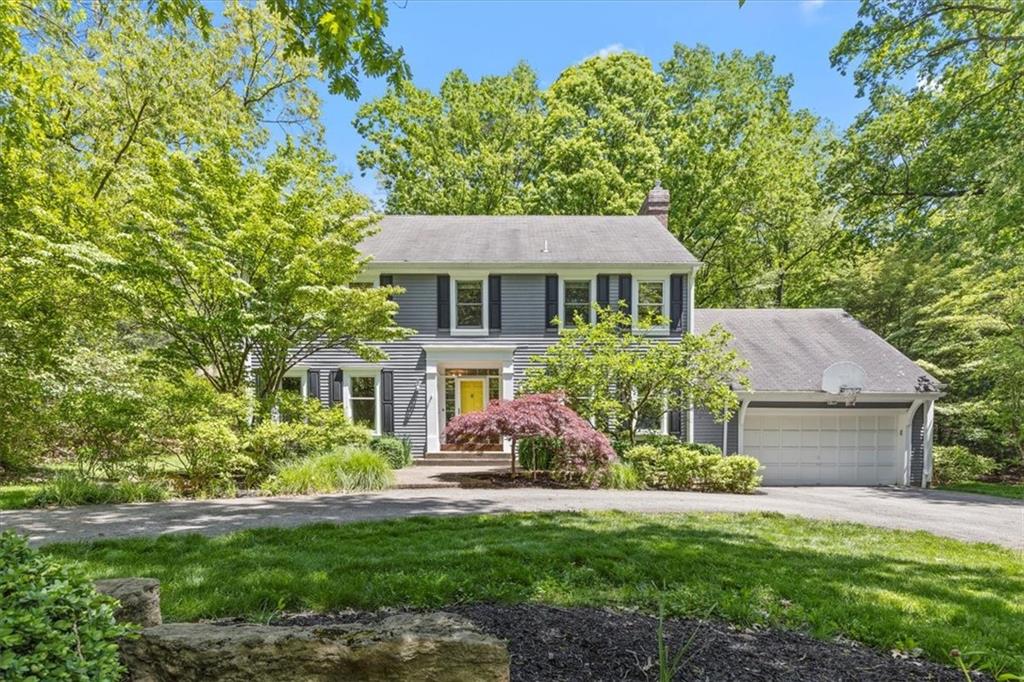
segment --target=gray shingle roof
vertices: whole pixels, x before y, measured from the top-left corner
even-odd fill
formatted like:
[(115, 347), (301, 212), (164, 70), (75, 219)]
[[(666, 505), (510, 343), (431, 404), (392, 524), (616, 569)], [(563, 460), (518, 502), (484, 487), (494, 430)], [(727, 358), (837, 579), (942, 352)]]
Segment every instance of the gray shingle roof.
[(379, 232), (363, 241), (359, 249), (378, 263), (489, 264), (579, 264), (692, 265), (699, 261), (674, 238), (656, 218), (648, 215), (632, 216), (463, 216), (391, 215), (382, 218)]
[(843, 310), (839, 309), (696, 309), (694, 319), (696, 332), (705, 332), (714, 324), (720, 324), (734, 336), (734, 347), (751, 365), (747, 375), (755, 391), (821, 391), (822, 371), (837, 361), (853, 361), (865, 370), (863, 393), (913, 393), (925, 390), (938, 390), (938, 382), (899, 351)]

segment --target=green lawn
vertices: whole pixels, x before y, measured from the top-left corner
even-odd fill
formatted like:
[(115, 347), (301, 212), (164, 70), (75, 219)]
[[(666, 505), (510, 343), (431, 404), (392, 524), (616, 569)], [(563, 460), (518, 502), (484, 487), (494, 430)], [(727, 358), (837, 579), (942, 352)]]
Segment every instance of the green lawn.
[(969, 482), (967, 483), (955, 484), (940, 486), (939, 490), (948, 490), (982, 494), (1013, 499), (1024, 499), (1024, 484), (991, 483), (983, 482)]
[(0, 510), (8, 510), (27, 508), (31, 499), (38, 491), (42, 489), (42, 484), (21, 484), (15, 485), (0, 485)]
[(930, 658), (947, 663), (950, 648), (982, 653), (987, 664), (1024, 673), (1024, 561), (1019, 553), (989, 545), (971, 545), (918, 532), (910, 533), (764, 514), (638, 515), (612, 512), (579, 514), (524, 514), (406, 520), (246, 531), (214, 538), (183, 535), (49, 546), (43, 551), (79, 561), (92, 577), (140, 575), (160, 578), (165, 617), (170, 621), (238, 615), (265, 620), (277, 610), (367, 608), (394, 605), (433, 607), (476, 600), (635, 607), (654, 612), (662, 601), (670, 614), (713, 614), (740, 624), (765, 623), (806, 630), (822, 638), (840, 634), (883, 649), (921, 647)]

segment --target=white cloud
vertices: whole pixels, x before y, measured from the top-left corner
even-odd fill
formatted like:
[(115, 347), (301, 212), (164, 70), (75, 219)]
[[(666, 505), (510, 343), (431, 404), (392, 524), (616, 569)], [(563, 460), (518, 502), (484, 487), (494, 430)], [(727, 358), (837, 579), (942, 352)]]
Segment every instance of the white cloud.
[(816, 12), (825, 4), (825, 0), (801, 0), (800, 5), (801, 12), (806, 15), (810, 15)]
[(624, 52), (626, 48), (620, 43), (613, 43), (602, 48), (595, 52), (584, 57), (581, 61), (585, 61), (594, 57), (604, 58), (616, 54)]

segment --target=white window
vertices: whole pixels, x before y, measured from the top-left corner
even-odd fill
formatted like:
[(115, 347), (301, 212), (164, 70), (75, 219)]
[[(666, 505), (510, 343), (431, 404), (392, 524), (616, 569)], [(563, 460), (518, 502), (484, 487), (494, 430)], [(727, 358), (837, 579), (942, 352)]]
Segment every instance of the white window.
[(662, 281), (639, 281), (638, 286), (637, 306), (638, 314), (638, 321), (650, 324), (655, 322), (663, 313), (664, 303), (664, 287)]
[(301, 396), (305, 396), (305, 382), (303, 376), (295, 375), (282, 377), (281, 388), (282, 391), (295, 394)]
[[(643, 277), (635, 277), (633, 287), (633, 323), (635, 327), (641, 324), (652, 325), (650, 331), (660, 334), (667, 333), (669, 329), (668, 319), (670, 314), (669, 307), (669, 286), (670, 278), (666, 276), (661, 278)], [(659, 317), (663, 318), (660, 324), (653, 324)]]
[(567, 279), (562, 281), (562, 308), (561, 319), (563, 327), (575, 327), (577, 318), (587, 322), (591, 321), (591, 303), (592, 279)]
[(661, 434), (665, 434), (668, 432), (667, 423), (667, 412), (665, 403), (657, 401), (649, 401), (637, 415), (635, 427), (638, 433)]
[(345, 402), (347, 415), (352, 422), (366, 427), (375, 432), (379, 432), (379, 372), (364, 372), (345, 370)]
[(488, 331), (488, 312), (487, 307), (488, 285), (487, 278), (484, 274), (471, 276), (463, 274), (451, 276), (452, 335), (486, 335)]

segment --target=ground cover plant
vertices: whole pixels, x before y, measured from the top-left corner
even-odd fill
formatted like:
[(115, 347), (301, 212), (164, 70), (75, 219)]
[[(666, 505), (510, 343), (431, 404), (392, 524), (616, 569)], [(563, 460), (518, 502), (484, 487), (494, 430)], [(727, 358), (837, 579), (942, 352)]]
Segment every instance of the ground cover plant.
[(78, 568), (30, 549), (23, 538), (12, 532), (2, 532), (0, 536), (0, 670), (0, 678), (14, 680), (92, 680), (119, 679), (123, 670), (118, 658), (117, 639), (132, 633), (132, 627), (114, 623), (114, 599), (99, 595)]
[(919, 648), (931, 659), (948, 663), (951, 648), (975, 653), (994, 670), (1024, 673), (1024, 566), (1018, 553), (991, 545), (969, 544), (930, 535), (764, 514), (638, 515), (612, 512), (580, 514), (527, 514), (407, 520), (245, 531), (215, 538), (181, 535), (47, 546), (44, 553), (78, 562), (91, 577), (146, 575), (161, 579), (164, 616), (170, 620), (241, 616), (262, 621), (277, 611), (371, 609), (386, 606), (436, 607), (467, 602), (534, 602), (572, 606), (636, 607), (654, 615), (662, 603), (668, 616), (711, 616), (744, 625), (763, 624), (799, 629), (824, 638), (842, 635), (885, 651)]

